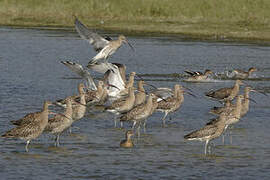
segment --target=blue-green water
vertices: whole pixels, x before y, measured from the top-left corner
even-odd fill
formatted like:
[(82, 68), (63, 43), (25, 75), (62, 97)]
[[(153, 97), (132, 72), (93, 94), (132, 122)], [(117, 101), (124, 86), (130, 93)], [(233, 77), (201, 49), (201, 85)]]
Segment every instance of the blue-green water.
[[(0, 169), (1, 179), (146, 179), (270, 179), (270, 125), (269, 121), (270, 113), (270, 99), (260, 94), (252, 93), (251, 97), (258, 103), (251, 103), (249, 113), (232, 129), (233, 139), (232, 145), (227, 138), (224, 146), (220, 138), (213, 141), (215, 145), (211, 156), (204, 156), (203, 151), (204, 144), (200, 142), (188, 142), (183, 139), (184, 135), (203, 126), (212, 116), (208, 112), (210, 108), (220, 104), (204, 97), (204, 93), (209, 90), (233, 85), (233, 80), (223, 80), (212, 83), (184, 83), (182, 76), (178, 78), (170, 75), (174, 73), (184, 74), (185, 69), (205, 71), (206, 67), (217, 73), (222, 73), (236, 68), (247, 69), (252, 66), (256, 67), (259, 71), (255, 73), (254, 78), (245, 82), (259, 89), (269, 93), (270, 85), (270, 47), (255, 44), (208, 42), (191, 41), (168, 37), (127, 37), (136, 50), (134, 54), (127, 46), (121, 47), (109, 61), (122, 63), (127, 66), (127, 72), (135, 71), (140, 74), (149, 76), (142, 76), (156, 87), (173, 87), (174, 83), (179, 83), (193, 90), (197, 97), (186, 96), (182, 107), (167, 120), (168, 127), (161, 128), (161, 113), (156, 113), (148, 119), (147, 131), (138, 142), (135, 138), (135, 149), (125, 149), (119, 148), (119, 143), (124, 137), (124, 130), (114, 128), (113, 118), (111, 114), (89, 109), (86, 116), (81, 120), (75, 123), (72, 134), (64, 133), (60, 140), (61, 146), (57, 148), (53, 146), (53, 137), (46, 134), (31, 142), (29, 154), (24, 151), (25, 142), (18, 140), (12, 140), (0, 139)], [(80, 39), (75, 32), (1, 28), (0, 33), (0, 130), (1, 134), (12, 127), (9, 121), (19, 119), (27, 113), (40, 110), (44, 100), (55, 100), (77, 93), (77, 85), (81, 80), (60, 63), (61, 60), (70, 60), (86, 65), (95, 54), (88, 43)], [(92, 72), (94, 76), (102, 76)]]

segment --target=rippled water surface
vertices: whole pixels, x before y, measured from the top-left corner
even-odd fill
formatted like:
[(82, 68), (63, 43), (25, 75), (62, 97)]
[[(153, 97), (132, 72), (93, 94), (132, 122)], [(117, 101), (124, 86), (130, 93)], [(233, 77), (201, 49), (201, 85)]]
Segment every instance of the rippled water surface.
[[(196, 179), (270, 179), (270, 125), (269, 121), (270, 113), (270, 98), (253, 92), (251, 96), (257, 103), (250, 103), (250, 112), (232, 129), (233, 141), (231, 145), (227, 136), (224, 146), (220, 138), (213, 141), (215, 145), (211, 155), (204, 156), (203, 151), (204, 144), (200, 142), (188, 142), (183, 139), (184, 135), (203, 126), (212, 116), (208, 112), (211, 107), (220, 104), (204, 97), (204, 92), (214, 89), (232, 85), (234, 81), (230, 79), (216, 79), (209, 83), (191, 83), (183, 82), (185, 69), (204, 71), (207, 67), (217, 74), (228, 72), (236, 68), (247, 69), (253, 66), (259, 70), (246, 82), (258, 89), (270, 94), (270, 47), (257, 44), (205, 42), (191, 41), (165, 37), (127, 37), (136, 50), (134, 54), (127, 46), (123, 46), (109, 61), (126, 64), (128, 72), (135, 71), (152, 84), (159, 87), (172, 87), (176, 82), (192, 89), (197, 98), (187, 95), (181, 109), (167, 118), (167, 128), (161, 128), (161, 113), (156, 113), (148, 119), (147, 132), (142, 134), (140, 140), (134, 139), (136, 146), (132, 149), (125, 149), (119, 148), (119, 143), (124, 137), (124, 130), (114, 127), (112, 114), (97, 111), (90, 108), (86, 116), (81, 120), (75, 123), (72, 134), (64, 133), (60, 139), (61, 147), (54, 147), (52, 136), (46, 134), (31, 142), (29, 154), (24, 151), (25, 142), (18, 140), (12, 140), (0, 139), (0, 169), (1, 179), (17, 179), (21, 178), (30, 179), (53, 179)], [(9, 121), (19, 119), (27, 113), (40, 110), (44, 100), (55, 100), (77, 93), (76, 86), (81, 80), (60, 63), (61, 60), (72, 60), (85, 65), (95, 54), (87, 42), (81, 40), (75, 32), (0, 28), (0, 68), (1, 72), (0, 81), (0, 134), (13, 127)], [(96, 78), (102, 75), (92, 73)]]

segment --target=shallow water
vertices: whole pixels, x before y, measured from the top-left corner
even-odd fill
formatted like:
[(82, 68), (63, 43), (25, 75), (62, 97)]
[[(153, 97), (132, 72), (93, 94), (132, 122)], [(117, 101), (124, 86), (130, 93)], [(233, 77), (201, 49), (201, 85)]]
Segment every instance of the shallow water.
[[(148, 119), (147, 132), (142, 134), (140, 140), (135, 139), (135, 149), (125, 149), (119, 148), (119, 143), (124, 137), (124, 130), (113, 128), (113, 115), (90, 109), (85, 117), (74, 125), (72, 134), (64, 133), (60, 138), (61, 147), (53, 147), (53, 137), (45, 134), (30, 143), (30, 152), (26, 153), (24, 149), (25, 143), (20, 140), (10, 140), (0, 139), (0, 173), (2, 179), (17, 179), (21, 178), (32, 179), (94, 179), (227, 179), (270, 179), (270, 135), (269, 131), (270, 99), (260, 94), (254, 93), (250, 95), (258, 104), (251, 103), (249, 113), (232, 129), (233, 141), (231, 145), (227, 136), (224, 146), (219, 138), (213, 141), (215, 145), (212, 149), (212, 154), (207, 156), (203, 154), (204, 143), (198, 142), (188, 142), (183, 139), (184, 135), (202, 126), (212, 117), (208, 112), (211, 107), (220, 104), (204, 97), (204, 92), (214, 89), (233, 85), (233, 79), (215, 79), (208, 83), (200, 83), (182, 82), (185, 78), (184, 69), (205, 71), (206, 67), (217, 73), (224, 73), (235, 68), (247, 69), (253, 66), (259, 70), (246, 82), (257, 89), (270, 93), (270, 47), (252, 44), (189, 41), (168, 37), (127, 37), (136, 50), (134, 54), (127, 46), (123, 46), (109, 61), (126, 64), (128, 72), (135, 71), (152, 84), (159, 87), (173, 87), (174, 83), (179, 83), (193, 90), (197, 97), (185, 96), (185, 100), (180, 110), (171, 115), (171, 120), (167, 119), (167, 128), (161, 128), (161, 113), (156, 113)], [(55, 100), (77, 93), (76, 86), (81, 80), (60, 63), (61, 60), (72, 60), (85, 65), (95, 54), (87, 42), (81, 40), (75, 32), (0, 28), (0, 67), (1, 71), (0, 82), (0, 132), (3, 133), (12, 127), (9, 121), (19, 119), (27, 113), (40, 110), (44, 100)], [(102, 75), (92, 73), (96, 78)]]

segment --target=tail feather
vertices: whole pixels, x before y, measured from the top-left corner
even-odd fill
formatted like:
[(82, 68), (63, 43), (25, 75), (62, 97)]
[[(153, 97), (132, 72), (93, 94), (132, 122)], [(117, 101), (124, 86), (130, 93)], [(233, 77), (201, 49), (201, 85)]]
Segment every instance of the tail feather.
[(14, 138), (15, 137), (14, 134), (13, 134), (9, 131), (7, 132), (0, 137), (7, 138)]
[(127, 121), (128, 119), (126, 114), (125, 114), (120, 117), (120, 121)]
[(215, 93), (214, 91), (211, 91), (204, 94), (209, 97), (213, 97)]
[(22, 125), (21, 124), (21, 120), (11, 120), (11, 122), (10, 120), (11, 124), (18, 126)]
[(188, 139), (197, 138), (198, 137), (198, 133), (197, 132), (199, 131), (195, 130), (197, 131), (194, 131), (184, 136), (184, 139)]

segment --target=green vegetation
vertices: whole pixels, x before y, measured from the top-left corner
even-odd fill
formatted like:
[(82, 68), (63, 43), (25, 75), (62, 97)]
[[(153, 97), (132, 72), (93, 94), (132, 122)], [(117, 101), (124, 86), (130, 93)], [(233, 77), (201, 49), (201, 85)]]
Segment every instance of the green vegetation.
[(82, 22), (95, 29), (100, 29), (120, 31), (128, 33), (168, 33), (189, 35), (193, 37), (213, 39), (234, 38), (240, 39), (261, 40), (270, 41), (270, 0), (0, 0), (0, 25), (27, 26), (72, 27), (74, 18), (73, 16), (77, 16)]

